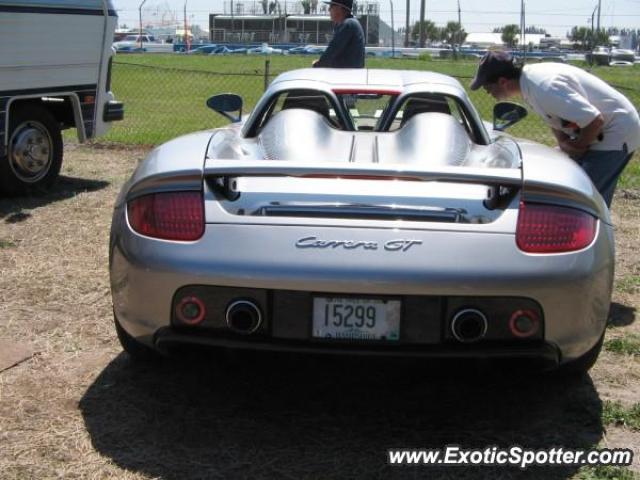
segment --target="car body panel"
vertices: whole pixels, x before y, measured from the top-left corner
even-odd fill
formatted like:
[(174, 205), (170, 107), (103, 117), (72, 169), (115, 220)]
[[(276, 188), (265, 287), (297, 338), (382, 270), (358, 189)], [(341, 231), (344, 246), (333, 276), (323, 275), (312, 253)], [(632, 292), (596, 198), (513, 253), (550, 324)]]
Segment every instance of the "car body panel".
[[(583, 252), (542, 257), (524, 254), (516, 248), (513, 234), (430, 231), (400, 233), (392, 229), (385, 231), (349, 228), (347, 237), (344, 227), (315, 228), (290, 226), (256, 226), (207, 224), (204, 239), (193, 244), (176, 245), (172, 242), (148, 239), (134, 233), (119, 237), (112, 266), (112, 280), (117, 286), (113, 291), (116, 314), (136, 334), (151, 338), (156, 330), (170, 325), (171, 301), (177, 288), (191, 283), (269, 289), (377, 295), (428, 295), (521, 296), (525, 294), (539, 302), (546, 313), (546, 340), (560, 346), (565, 357), (571, 359), (595, 344), (593, 332), (603, 330), (609, 304), (601, 301), (602, 292), (610, 291), (612, 266), (605, 251), (589, 249)], [(296, 242), (309, 237), (327, 240), (348, 238), (352, 242), (377, 242), (376, 250), (337, 248), (296, 248)], [(385, 250), (384, 245), (402, 240), (422, 241), (405, 252)], [(464, 270), (451, 269), (451, 251), (456, 252), (456, 264), (464, 266)], [(468, 241), (474, 241), (474, 250), (467, 249)], [(601, 229), (599, 236), (609, 235), (606, 229)], [(279, 254), (265, 256), (264, 251)], [(478, 251), (486, 251), (486, 255), (478, 255)]]

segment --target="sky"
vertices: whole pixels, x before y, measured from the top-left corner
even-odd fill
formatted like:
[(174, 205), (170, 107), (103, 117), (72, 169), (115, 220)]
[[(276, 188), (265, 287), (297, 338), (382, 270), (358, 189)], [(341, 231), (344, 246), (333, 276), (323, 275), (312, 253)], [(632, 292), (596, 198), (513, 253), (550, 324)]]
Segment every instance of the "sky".
[[(598, 4), (598, 0), (566, 0), (560, 3), (554, 0), (529, 0), (525, 5), (526, 24), (544, 28), (553, 36), (563, 36), (574, 26), (591, 26), (591, 16)], [(520, 14), (521, 0), (459, 0), (463, 27), (468, 33), (489, 32), (495, 27), (512, 23), (520, 25)], [(601, 27), (640, 28), (640, 0), (601, 0)], [(185, 0), (146, 0), (143, 9), (143, 23), (152, 20), (174, 16), (183, 23)], [(186, 0), (188, 21), (208, 30), (209, 13), (223, 13), (223, 2), (228, 4), (229, 0)], [(457, 21), (457, 0), (439, 0), (435, 2), (426, 0), (425, 18), (433, 21), (438, 25), (443, 25), (450, 20)], [(142, 0), (112, 0), (120, 18), (119, 23), (132, 27), (138, 25), (138, 10)], [(379, 0), (380, 13), (383, 20), (391, 24), (391, 5), (393, 1), (394, 23), (397, 28), (405, 24), (406, 0)], [(419, 19), (420, 0), (410, 0), (410, 20), (411, 24)], [(234, 0), (238, 2), (251, 3), (256, 0)]]

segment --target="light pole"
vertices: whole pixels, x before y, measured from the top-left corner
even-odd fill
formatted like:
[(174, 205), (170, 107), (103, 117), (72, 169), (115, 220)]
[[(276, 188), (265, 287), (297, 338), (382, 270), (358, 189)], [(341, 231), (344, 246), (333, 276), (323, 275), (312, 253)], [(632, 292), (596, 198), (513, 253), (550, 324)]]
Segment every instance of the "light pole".
[(190, 47), (188, 33), (187, 8), (187, 0), (185, 0), (184, 7), (184, 39), (185, 51), (189, 53)]
[(421, 0), (420, 11), (419, 35), (419, 46), (424, 49), (425, 43), (425, 36), (426, 32), (424, 30), (425, 7), (425, 0)]
[(392, 58), (395, 58), (395, 36), (394, 17), (394, 13), (393, 2), (394, 1), (390, 0), (391, 13), (391, 17), (392, 37)]
[(142, 24), (142, 8), (144, 4), (147, 0), (143, 0), (139, 6), (139, 39), (140, 49), (144, 48), (143, 47), (142, 37), (143, 33)]
[(404, 45), (405, 47), (409, 47), (409, 41), (410, 19), (410, 0), (406, 0), (406, 9), (405, 30), (405, 36)]
[(591, 16), (591, 38), (588, 43), (588, 47), (590, 51), (588, 52), (589, 64), (591, 66), (593, 66), (593, 52), (596, 42), (594, 26), (594, 20), (595, 14), (599, 7), (598, 4), (594, 9)]
[(454, 52), (454, 57), (457, 61), (457, 51), (459, 47), (460, 49), (462, 42), (462, 32), (461, 13), (460, 2), (459, 0), (457, 1), (458, 11), (458, 29), (456, 33), (454, 43), (457, 47), (453, 46)]
[(523, 63), (526, 62), (526, 49), (527, 47), (525, 43), (526, 41), (526, 36), (525, 32), (526, 28), (525, 13), (525, 1), (521, 0), (521, 23), (520, 27), (521, 33), (521, 41), (523, 57)]

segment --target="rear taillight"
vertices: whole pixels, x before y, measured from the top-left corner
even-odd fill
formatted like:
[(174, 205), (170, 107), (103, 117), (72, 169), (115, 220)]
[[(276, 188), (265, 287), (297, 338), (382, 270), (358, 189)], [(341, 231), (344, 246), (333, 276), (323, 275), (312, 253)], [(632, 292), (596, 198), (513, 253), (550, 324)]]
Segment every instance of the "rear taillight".
[(576, 209), (551, 205), (533, 204), (526, 204), (522, 201), (520, 204), (516, 234), (516, 244), (522, 251), (533, 253), (553, 253), (574, 251), (582, 249), (591, 244), (595, 236), (597, 228), (597, 219), (588, 213)]
[(204, 208), (202, 194), (198, 192), (171, 192), (153, 194), (134, 199), (128, 203), (128, 217), (131, 227), (137, 232), (143, 235), (160, 239), (190, 241), (199, 239), (204, 234)]

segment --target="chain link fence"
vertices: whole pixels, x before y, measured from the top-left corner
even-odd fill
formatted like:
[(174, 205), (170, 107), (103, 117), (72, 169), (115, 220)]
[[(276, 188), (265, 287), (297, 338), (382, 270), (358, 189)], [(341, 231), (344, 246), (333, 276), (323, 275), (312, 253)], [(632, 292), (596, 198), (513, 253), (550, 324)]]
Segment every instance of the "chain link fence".
[[(283, 71), (311, 65), (309, 57), (271, 63), (259, 58), (251, 59), (238, 57), (225, 59), (226, 65), (218, 66), (219, 71), (212, 71), (216, 66), (216, 61), (183, 56), (178, 62), (166, 57), (161, 61), (154, 59), (152, 54), (114, 62), (112, 87), (117, 99), (125, 104), (125, 120), (114, 124), (104, 140), (120, 143), (155, 145), (186, 133), (223, 126), (228, 123), (226, 119), (206, 107), (206, 99), (217, 93), (238, 93), (244, 98), (244, 113), (252, 109), (270, 81)], [(379, 61), (375, 68), (395, 68), (437, 71), (455, 77), (467, 88), (475, 70), (476, 63), (459, 64), (453, 61), (444, 62), (388, 59)], [(511, 134), (549, 144), (555, 143), (548, 128), (534, 113), (509, 130)], [(609, 81), (621, 91), (640, 109), (640, 88), (636, 86), (640, 71), (637, 66), (608, 73), (625, 85)], [(491, 120), (494, 99), (481, 90), (469, 93), (474, 104), (485, 120)], [(253, 68), (245, 67), (253, 61)], [(233, 71), (243, 67), (246, 71)]]

